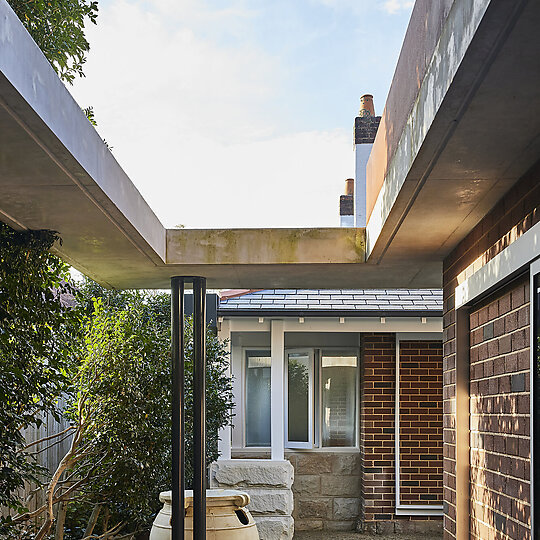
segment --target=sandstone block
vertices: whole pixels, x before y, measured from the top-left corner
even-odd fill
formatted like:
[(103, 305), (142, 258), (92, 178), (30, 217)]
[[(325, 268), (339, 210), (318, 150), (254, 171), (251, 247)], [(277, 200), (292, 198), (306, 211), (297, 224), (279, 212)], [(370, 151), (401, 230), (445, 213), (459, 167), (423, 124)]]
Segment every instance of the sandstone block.
[(291, 515), (293, 510), (293, 495), (290, 489), (275, 489), (249, 488), (247, 491), (250, 497), (250, 501), (248, 508), (253, 515), (275, 514), (284, 515)]
[(321, 494), (325, 495), (341, 497), (358, 497), (360, 494), (360, 481), (358, 477), (354, 477), (334, 476), (326, 475), (321, 478)]
[(331, 499), (327, 498), (304, 498), (300, 500), (297, 500), (296, 504), (297, 508), (297, 516), (302, 519), (309, 519), (318, 518), (327, 519), (331, 517)]
[(210, 482), (212, 487), (244, 487), (255, 486), (281, 488), (290, 488), (293, 482), (294, 473), (294, 469), (289, 461), (278, 461), (247, 459), (243, 460), (237, 459), (231, 460), (220, 460), (213, 462), (210, 466)]
[(358, 517), (360, 504), (360, 498), (334, 498), (333, 512), (333, 516), (335, 520), (342, 521), (354, 520)]
[(316, 495), (320, 493), (320, 476), (316, 475), (296, 475), (292, 487), (293, 493), (296, 495)]
[(259, 516), (254, 518), (256, 522), (257, 528), (259, 534), (260, 540), (292, 540), (294, 533), (294, 520), (289, 516), (272, 517), (268, 516)]
[(300, 475), (309, 475), (327, 473), (332, 472), (332, 455), (323, 453), (313, 453), (307, 454), (297, 454), (296, 459), (296, 467), (295, 474)]
[(354, 530), (356, 522), (350, 520), (344, 521), (340, 521), (330, 520), (325, 523), (325, 529), (331, 531), (350, 531)]
[(361, 457), (360, 453), (343, 454), (337, 453), (332, 456), (332, 471), (334, 474), (346, 476), (357, 476), (361, 475)]
[(323, 530), (323, 526), (324, 524), (323, 520), (303, 519), (295, 519), (295, 530), (300, 531), (318, 531)]

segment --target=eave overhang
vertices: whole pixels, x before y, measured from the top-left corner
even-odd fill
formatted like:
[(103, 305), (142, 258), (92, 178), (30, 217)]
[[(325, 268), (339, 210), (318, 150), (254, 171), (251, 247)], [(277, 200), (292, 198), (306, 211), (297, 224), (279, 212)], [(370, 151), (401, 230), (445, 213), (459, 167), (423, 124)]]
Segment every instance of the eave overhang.
[(512, 187), (540, 159), (540, 73), (538, 28), (540, 24), (540, 3), (532, 0), (505, 2), (493, 0), (459, 0), (440, 2), (418, 0), (414, 9), (381, 123), (368, 164), (368, 200), (367, 255), (369, 264), (392, 264), (407, 259), (441, 262)]

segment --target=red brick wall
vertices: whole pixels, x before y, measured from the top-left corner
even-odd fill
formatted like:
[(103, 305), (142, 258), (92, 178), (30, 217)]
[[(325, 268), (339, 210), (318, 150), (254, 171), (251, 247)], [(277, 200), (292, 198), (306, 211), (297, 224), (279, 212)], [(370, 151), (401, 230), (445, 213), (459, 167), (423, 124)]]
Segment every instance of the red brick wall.
[[(539, 221), (540, 217), (539, 205), (540, 201), (540, 164), (536, 164), (469, 234), (444, 261), (443, 276), (444, 311), (443, 320), (444, 333), (443, 344), (443, 408), (444, 469), (443, 478), (446, 511), (444, 521), (445, 539), (455, 538), (456, 529), (456, 483), (455, 440), (456, 355), (454, 294), (456, 286), (503, 250)], [(505, 369), (497, 375), (507, 377), (513, 370), (513, 365), (506, 366), (505, 352), (491, 358), (498, 369)], [(490, 456), (491, 470), (503, 470), (502, 462), (510, 455), (505, 448), (496, 453), (499, 457)], [(472, 350), (478, 349), (483, 355), (487, 345), (489, 355), (494, 353), (494, 348), (499, 346), (499, 338), (491, 343), (472, 344), (471, 355), (481, 354)], [(492, 304), (492, 315), (497, 304), (500, 308), (502, 299), (509, 291), (495, 296), (487, 301)], [(471, 377), (474, 376), (473, 384), (478, 381), (480, 366), (471, 369)], [(499, 393), (498, 380), (491, 383), (493, 391), (496, 385)], [(498, 334), (507, 347), (508, 338)], [(499, 332), (503, 323), (499, 320), (496, 325)], [(501, 466), (494, 464), (494, 460), (501, 458)], [(500, 537), (493, 534), (482, 540)], [(490, 438), (483, 438), (483, 444), (489, 443)], [(516, 506), (514, 515), (517, 517), (520, 511)], [(480, 415), (485, 416), (486, 412), (480, 409)], [(482, 389), (486, 388), (486, 382), (482, 382)], [(473, 450), (474, 456), (482, 452)], [(509, 538), (524, 538), (518, 535)], [(478, 324), (485, 325), (487, 319)], [(476, 323), (476, 319), (471, 319), (471, 323)], [(504, 334), (512, 332), (505, 329)], [(503, 377), (504, 385), (508, 379)], [(479, 313), (482, 308), (474, 309)], [(497, 518), (500, 525), (502, 519)], [(498, 316), (494, 316), (493, 323)]]
[[(361, 510), (361, 517), (364, 530), (375, 532), (387, 532), (400, 531), (411, 517), (395, 515), (395, 463), (394, 440), (395, 412), (395, 346), (396, 334), (365, 334), (363, 338), (363, 368), (361, 422), (361, 454), (363, 462), (363, 506)], [(442, 369), (441, 344), (429, 342), (406, 342), (400, 349), (401, 361), (407, 364), (401, 371), (404, 408), (400, 424), (404, 438), (403, 452), (412, 451), (404, 454), (401, 489), (405, 489), (404, 497), (411, 497), (410, 502), (423, 495), (436, 496), (435, 502), (442, 497), (441, 481), (442, 451)], [(406, 486), (403, 482), (419, 482), (420, 486)], [(420, 373), (428, 385), (418, 381)], [(437, 504), (424, 498), (423, 504)], [(409, 499), (402, 499), (402, 503), (408, 503)], [(420, 516), (417, 520), (426, 520)]]
[(409, 342), (400, 341), (400, 498), (402, 504), (442, 504), (442, 469), (443, 465), (442, 414), (442, 342)]
[(395, 372), (395, 334), (372, 334), (363, 336), (363, 379), (361, 415), (361, 453), (363, 460), (363, 517), (365, 522), (392, 520), (395, 502), (394, 477), (394, 456)]
[(500, 537), (524, 540), (530, 537), (530, 503), (529, 499), (530, 483), (530, 425), (529, 410), (530, 406), (529, 307), (529, 285), (527, 277), (511, 285), (506, 292), (473, 307), (470, 314), (470, 412), (471, 432), (470, 436), (471, 482), (471, 538), (481, 540)]

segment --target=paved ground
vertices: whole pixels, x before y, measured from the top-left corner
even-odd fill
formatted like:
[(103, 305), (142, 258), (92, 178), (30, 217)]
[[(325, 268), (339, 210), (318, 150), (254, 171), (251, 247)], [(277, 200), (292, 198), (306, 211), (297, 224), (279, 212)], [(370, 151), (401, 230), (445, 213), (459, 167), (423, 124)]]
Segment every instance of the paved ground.
[(374, 536), (372, 535), (349, 532), (319, 531), (316, 532), (300, 531), (295, 533), (294, 540), (326, 540), (330, 538), (332, 540), (367, 540), (371, 539), (376, 540), (442, 540), (442, 534), (435, 533), (427, 534), (421, 534), (417, 533), (405, 534), (379, 535)]

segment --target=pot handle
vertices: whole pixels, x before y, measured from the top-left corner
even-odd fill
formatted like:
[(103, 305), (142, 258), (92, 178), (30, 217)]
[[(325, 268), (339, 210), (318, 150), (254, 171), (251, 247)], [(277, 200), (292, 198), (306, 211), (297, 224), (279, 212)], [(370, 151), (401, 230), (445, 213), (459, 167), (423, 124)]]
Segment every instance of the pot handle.
[(235, 495), (233, 499), (233, 502), (240, 508), (241, 508), (248, 505), (250, 501), (250, 496), (246, 493), (240, 493), (236, 495)]

